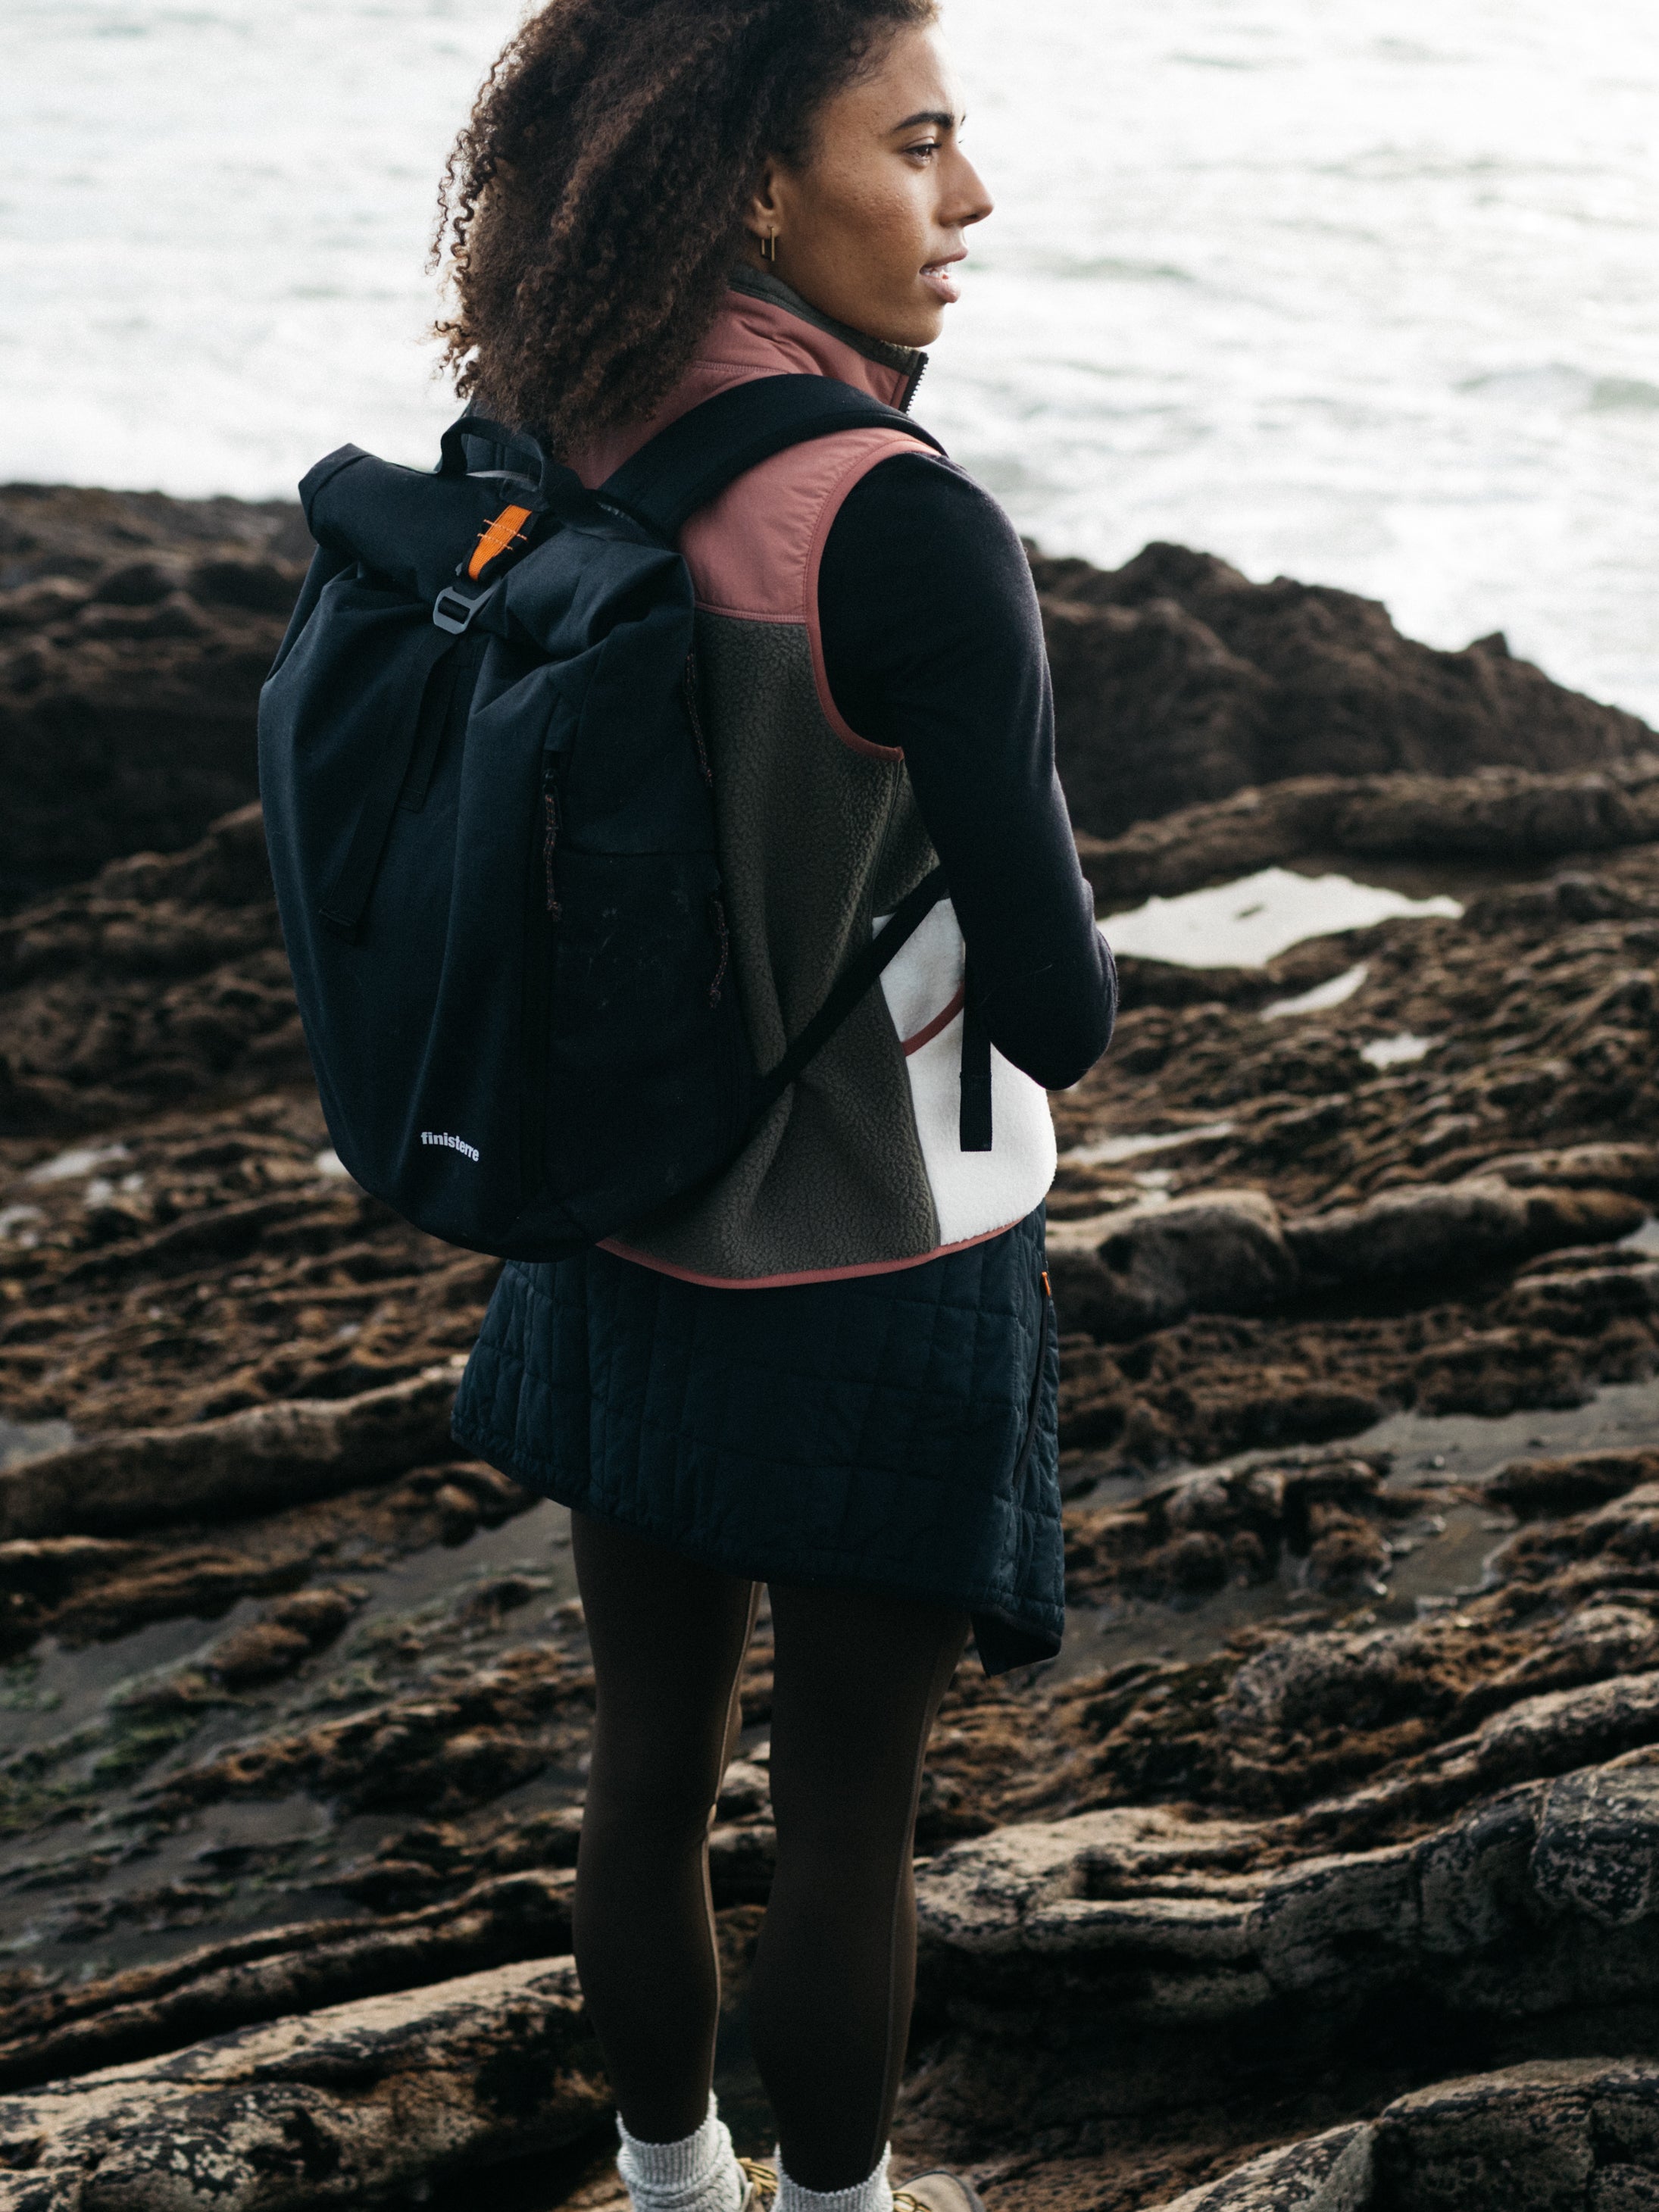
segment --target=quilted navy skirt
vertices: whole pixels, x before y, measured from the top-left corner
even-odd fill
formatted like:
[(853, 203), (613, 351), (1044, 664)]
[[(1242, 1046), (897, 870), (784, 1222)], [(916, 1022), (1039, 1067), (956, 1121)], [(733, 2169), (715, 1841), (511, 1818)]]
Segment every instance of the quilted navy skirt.
[(711, 1566), (750, 1579), (874, 1589), (959, 1607), (972, 1617), (980, 1657), (989, 1674), (1055, 1656), (1063, 1628), (1063, 1562), (1057, 1451), (1058, 1356), (1052, 1304), (1043, 1285), (1044, 1217), (1042, 1208), (1002, 1236), (911, 1268), (823, 1284), (737, 1291), (691, 1285), (596, 1249), (560, 1262), (507, 1266), (463, 1381), (453, 1420), (457, 1440), (528, 1487)]

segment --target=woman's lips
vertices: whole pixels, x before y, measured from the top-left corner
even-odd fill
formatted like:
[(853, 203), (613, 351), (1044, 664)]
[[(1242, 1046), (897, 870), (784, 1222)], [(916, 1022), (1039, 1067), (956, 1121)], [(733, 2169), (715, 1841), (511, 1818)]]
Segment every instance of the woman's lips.
[(946, 305), (955, 303), (961, 297), (959, 287), (953, 277), (951, 263), (943, 262), (926, 266), (921, 273), (922, 281), (939, 300)]

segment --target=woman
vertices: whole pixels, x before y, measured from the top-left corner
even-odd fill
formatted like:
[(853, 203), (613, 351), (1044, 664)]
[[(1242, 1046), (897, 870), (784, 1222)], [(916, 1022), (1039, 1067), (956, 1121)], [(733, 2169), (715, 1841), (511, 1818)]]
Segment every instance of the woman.
[[(691, 521), (681, 545), (698, 592), (701, 708), (718, 810), (731, 957), (757, 1065), (771, 1066), (857, 946), (939, 859), (952, 893), (716, 1183), (580, 1259), (506, 1269), (461, 1393), (455, 1431), (470, 1448), (568, 1506), (597, 1680), (597, 1718), (578, 1873), (574, 1938), (582, 1984), (618, 2099), (622, 2172), (637, 2212), (733, 2212), (757, 2185), (786, 2212), (891, 2212), (886, 2143), (906, 2047), (915, 1969), (912, 1828), (927, 1731), (971, 1630), (990, 1671), (1054, 1655), (1062, 1624), (1054, 1333), (1042, 1248), (1054, 1146), (1044, 1091), (1080, 1079), (1109, 1041), (1115, 988), (1054, 771), (1050, 690), (1034, 592), (1018, 538), (989, 496), (900, 431), (844, 432), (762, 464)], [(962, 105), (927, 0), (552, 0), (507, 49), (459, 144), (446, 189), (458, 309), (445, 331), (460, 385), (494, 416), (535, 427), (591, 486), (698, 400), (744, 379), (788, 371), (834, 376), (906, 408), (957, 288), (953, 270), (992, 203), (960, 146)], [(778, 1864), (751, 1983), (752, 2048), (779, 2124), (780, 2171), (739, 2167), (710, 2092), (719, 1992), (705, 1841), (738, 1717), (736, 1686), (761, 1582), (769, 1586), (776, 1657), (769, 1759)], [(963, 1030), (972, 1018), (994, 1046), (989, 1132), (958, 1113)], [(930, 2175), (910, 2193), (939, 2212), (975, 2203), (963, 2184)]]

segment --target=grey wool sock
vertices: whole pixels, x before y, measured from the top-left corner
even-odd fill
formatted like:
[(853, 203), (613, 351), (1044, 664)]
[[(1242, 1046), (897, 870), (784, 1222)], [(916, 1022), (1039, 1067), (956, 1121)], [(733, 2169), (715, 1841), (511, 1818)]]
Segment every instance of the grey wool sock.
[(653, 2143), (633, 2136), (618, 2116), (617, 2125), (621, 2143), (617, 2165), (635, 2212), (738, 2212), (746, 2185), (736, 2160), (728, 2128), (718, 2118), (717, 2101), (711, 2093), (708, 2114), (698, 2130), (675, 2142)]
[(779, 2191), (774, 2212), (893, 2212), (893, 2195), (888, 2175), (891, 2150), (889, 2145), (873, 2172), (865, 2181), (835, 2191), (821, 2192), (806, 2189), (789, 2178), (778, 2154)]

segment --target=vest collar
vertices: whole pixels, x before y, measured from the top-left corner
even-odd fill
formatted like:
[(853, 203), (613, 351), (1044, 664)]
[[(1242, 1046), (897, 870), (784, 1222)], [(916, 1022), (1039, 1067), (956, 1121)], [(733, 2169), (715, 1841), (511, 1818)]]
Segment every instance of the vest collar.
[[(834, 342), (834, 356), (823, 359), (823, 373), (872, 390), (872, 395), (906, 410), (929, 362), (926, 352), (871, 337), (822, 313), (769, 270), (756, 270), (744, 265), (733, 271), (729, 279), (730, 290), (744, 301), (764, 303)], [(843, 356), (848, 351), (884, 375), (848, 374)], [(811, 343), (804, 332), (793, 333), (797, 343)], [(737, 304), (728, 300), (727, 313)]]
[(750, 379), (781, 374), (817, 374), (848, 384), (894, 407), (906, 411), (927, 362), (926, 354), (866, 337), (824, 317), (769, 272), (743, 269), (734, 275), (714, 322), (678, 385), (648, 421), (622, 426), (566, 457), (582, 483), (591, 489), (602, 483), (653, 434), (714, 393)]

